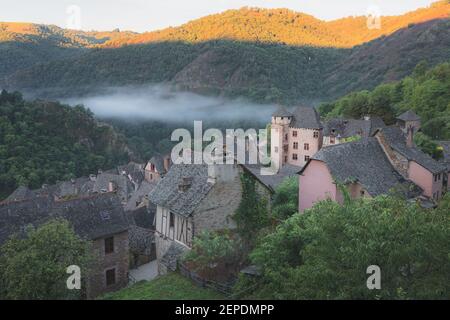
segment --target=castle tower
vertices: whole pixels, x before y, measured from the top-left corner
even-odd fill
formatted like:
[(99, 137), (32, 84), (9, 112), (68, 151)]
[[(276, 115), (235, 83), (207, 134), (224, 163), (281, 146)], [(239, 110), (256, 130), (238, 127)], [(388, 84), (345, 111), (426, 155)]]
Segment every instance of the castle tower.
[(288, 142), (289, 126), (292, 120), (293, 115), (289, 112), (283, 107), (281, 106), (273, 113), (271, 123), (271, 155), (272, 165), (279, 170), (288, 160)]

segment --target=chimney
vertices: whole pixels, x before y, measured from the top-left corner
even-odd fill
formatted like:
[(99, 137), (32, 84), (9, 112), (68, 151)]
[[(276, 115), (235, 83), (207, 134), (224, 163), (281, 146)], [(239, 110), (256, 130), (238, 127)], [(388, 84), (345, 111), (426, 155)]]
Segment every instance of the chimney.
[(115, 192), (117, 190), (117, 186), (115, 182), (113, 181), (109, 181), (108, 188), (108, 192)]
[(414, 145), (414, 128), (411, 124), (409, 127), (408, 125), (407, 132), (406, 145), (410, 148), (412, 148)]
[(168, 172), (170, 168), (171, 164), (171, 161), (170, 156), (166, 156), (164, 159), (164, 168), (166, 172)]
[(96, 180), (96, 175), (92, 174), (90, 174), (89, 177), (90, 181), (95, 182)]
[(98, 169), (98, 174), (102, 174), (104, 172), (100, 169)]
[(192, 177), (183, 177), (178, 186), (179, 190), (179, 192), (185, 192), (191, 187), (192, 183)]

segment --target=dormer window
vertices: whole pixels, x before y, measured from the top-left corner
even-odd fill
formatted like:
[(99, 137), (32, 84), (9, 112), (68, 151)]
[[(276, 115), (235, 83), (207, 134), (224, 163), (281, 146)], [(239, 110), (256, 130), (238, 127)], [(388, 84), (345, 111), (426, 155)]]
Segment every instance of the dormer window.
[(319, 138), (319, 132), (315, 131), (314, 130), (313, 137), (315, 138)]

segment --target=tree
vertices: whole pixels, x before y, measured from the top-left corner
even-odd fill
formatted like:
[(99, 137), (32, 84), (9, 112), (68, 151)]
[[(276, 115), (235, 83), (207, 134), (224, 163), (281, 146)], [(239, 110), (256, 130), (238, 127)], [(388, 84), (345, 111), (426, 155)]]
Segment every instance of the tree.
[(68, 267), (75, 264), (81, 268), (82, 278), (88, 271), (88, 265), (90, 261), (89, 246), (88, 242), (79, 238), (66, 220), (56, 219), (36, 228), (29, 227), (24, 238), (14, 236), (3, 245), (0, 250), (0, 299), (76, 299), (81, 297), (81, 290), (67, 290), (66, 282), (70, 274), (66, 273)]
[(424, 134), (420, 132), (419, 132), (414, 135), (414, 141), (415, 143), (423, 152), (428, 154), (437, 160), (441, 159), (443, 156), (443, 150), (438, 144), (433, 141), (427, 136)]
[[(448, 254), (450, 250), (450, 195), (446, 195), (436, 210), (426, 210), (393, 196), (381, 196), (371, 200), (363, 199), (347, 201), (343, 206), (329, 200), (321, 202), (303, 214), (297, 214), (288, 219), (272, 234), (265, 237), (251, 255), (253, 262), (262, 268), (262, 278), (257, 281), (259, 285), (253, 296), (259, 298), (293, 299), (447, 299), (450, 294), (450, 260)], [(367, 268), (372, 265), (381, 267), (381, 290), (369, 290), (366, 284), (368, 277)]]
[(299, 190), (297, 177), (292, 177), (285, 180), (276, 188), (275, 193), (272, 204), (272, 215), (278, 219), (283, 220), (288, 218), (298, 211), (298, 194)]
[(260, 230), (267, 226), (269, 222), (268, 205), (267, 201), (262, 197), (257, 189), (255, 180), (252, 175), (245, 171), (241, 176), (242, 192), (242, 199), (236, 212), (234, 218), (237, 224), (237, 229), (240, 235), (246, 244), (251, 246)]

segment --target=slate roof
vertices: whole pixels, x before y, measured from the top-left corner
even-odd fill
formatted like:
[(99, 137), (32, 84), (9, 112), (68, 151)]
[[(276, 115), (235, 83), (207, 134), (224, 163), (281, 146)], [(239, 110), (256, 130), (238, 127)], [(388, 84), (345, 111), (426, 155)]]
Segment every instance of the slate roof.
[(180, 244), (174, 241), (173, 240), (169, 248), (163, 256), (161, 260), (161, 264), (165, 265), (168, 269), (172, 271), (176, 271), (177, 267), (178, 260), (180, 259), (184, 252), (186, 252), (187, 248)]
[(414, 161), (428, 170), (434, 174), (439, 173), (446, 170), (446, 167), (437, 161), (427, 154), (426, 154), (416, 147), (408, 147), (406, 144), (406, 138), (404, 134), (401, 129), (395, 126), (392, 126), (381, 129), (381, 130), (390, 146), (395, 150), (401, 154), (410, 161)]
[(19, 186), (10, 196), (5, 199), (5, 201), (21, 201), (23, 200), (35, 198), (37, 196), (33, 191), (28, 188), (24, 186)]
[(342, 138), (346, 138), (358, 135), (362, 137), (370, 137), (377, 129), (382, 128), (386, 126), (381, 118), (377, 117), (372, 117), (368, 120), (346, 119), (337, 118), (327, 121), (324, 126), (324, 135), (329, 136), (333, 135), (335, 136), (339, 136)]
[[(213, 184), (207, 182), (208, 176), (208, 166), (205, 164), (198, 165), (194, 164), (190, 165), (186, 164), (177, 164), (172, 166), (168, 173), (165, 175), (164, 179), (160, 180), (154, 189), (150, 192), (149, 197), (150, 202), (165, 207), (170, 208), (171, 211), (183, 215), (190, 215), (210, 191), (213, 186)], [(189, 188), (183, 192), (179, 191), (179, 184), (183, 182), (183, 178), (189, 178), (191, 184)]]
[(284, 164), (277, 174), (273, 175), (261, 175), (261, 165), (245, 165), (246, 168), (262, 182), (265, 186), (270, 188), (271, 190), (275, 190), (278, 186), (280, 184), (286, 179), (290, 177), (296, 176), (296, 174), (303, 168), (289, 164)]
[(153, 189), (156, 185), (156, 182), (149, 182), (144, 180), (136, 191), (132, 194), (127, 203), (125, 206), (125, 210), (128, 211), (134, 210), (137, 208), (137, 204), (141, 203), (143, 202), (143, 198), (149, 194)]
[(159, 154), (156, 154), (148, 161), (153, 164), (158, 173), (163, 174), (166, 172), (164, 164), (164, 160), (163, 156)]
[(144, 165), (132, 162), (131, 162), (126, 165), (120, 166), (119, 165), (117, 169), (119, 174), (124, 175), (131, 178), (132, 181), (139, 184), (144, 180)]
[(101, 193), (108, 192), (109, 184), (110, 181), (114, 182), (117, 188), (117, 193), (122, 201), (128, 201), (129, 198), (134, 191), (134, 187), (127, 177), (122, 175), (114, 174), (104, 172), (97, 175), (97, 177), (93, 187), (93, 192), (97, 193)]
[(129, 224), (132, 225), (147, 229), (154, 229), (154, 219), (156, 211), (156, 206), (150, 202), (149, 207), (144, 206), (140, 207), (139, 208), (132, 211), (127, 211), (127, 216), (129, 220)]
[(128, 221), (119, 200), (115, 194), (107, 193), (66, 201), (53, 201), (52, 196), (40, 196), (30, 200), (11, 202), (4, 202), (0, 204), (0, 244), (7, 240), (13, 234), (24, 235), (25, 227), (29, 225), (38, 226), (54, 218), (62, 218), (68, 220), (70, 224), (78, 235), (91, 240), (126, 231), (128, 228)]
[[(358, 182), (368, 191), (371, 196), (377, 196), (382, 194), (386, 194), (393, 188), (399, 188), (406, 191), (409, 198), (420, 194), (420, 188), (403, 178), (392, 166), (386, 157), (378, 142), (375, 138), (364, 138), (358, 141), (331, 146), (323, 148), (311, 158), (317, 160), (325, 162), (335, 180), (342, 183)], [(408, 192), (412, 188), (413, 192)], [(307, 167), (305, 167), (300, 173)]]
[(404, 121), (419, 121), (421, 120), (419, 116), (413, 111), (412, 110), (408, 110), (397, 117), (397, 119)]
[(283, 106), (278, 106), (277, 110), (271, 115), (274, 117), (292, 117), (293, 115)]
[(318, 113), (315, 108), (309, 107), (298, 107), (292, 112), (293, 116), (293, 119), (289, 127), (296, 128), (316, 129), (320, 129), (323, 127), (320, 121), (320, 117)]
[(130, 252), (143, 255), (150, 255), (151, 253), (152, 244), (154, 241), (154, 232), (150, 230), (133, 225), (129, 227), (128, 233)]
[(84, 177), (74, 179), (67, 181), (61, 182), (56, 184), (52, 194), (54, 194), (61, 198), (77, 195), (81, 195), (83, 196), (91, 194), (93, 191), (94, 186), (94, 182), (89, 179), (90, 178)]

